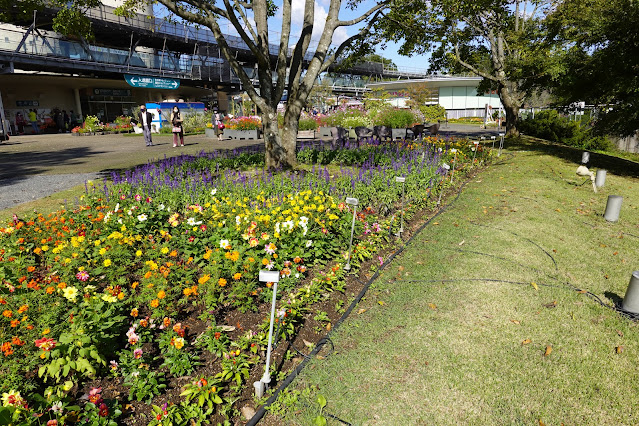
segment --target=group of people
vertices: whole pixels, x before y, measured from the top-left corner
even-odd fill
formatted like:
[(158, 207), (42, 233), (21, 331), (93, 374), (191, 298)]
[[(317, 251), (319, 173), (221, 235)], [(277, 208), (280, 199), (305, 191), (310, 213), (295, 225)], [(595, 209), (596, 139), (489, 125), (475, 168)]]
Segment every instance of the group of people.
[[(54, 110), (52, 119), (57, 132), (69, 132), (77, 123), (77, 118), (73, 110), (68, 113), (64, 110), (60, 111), (58, 110)], [(26, 126), (31, 125), (35, 134), (39, 134), (41, 131), (38, 121), (39, 121), (38, 116), (37, 109), (30, 109), (25, 119), (22, 113), (17, 111), (15, 121), (18, 135), (24, 134)]]
[[(173, 147), (184, 146), (184, 140), (183, 119), (179, 107), (174, 106), (170, 116), (170, 122), (172, 126), (173, 142)], [(140, 111), (138, 115), (138, 123), (142, 129), (146, 146), (153, 146), (151, 132), (152, 126), (153, 114), (149, 112), (144, 104), (140, 106)]]

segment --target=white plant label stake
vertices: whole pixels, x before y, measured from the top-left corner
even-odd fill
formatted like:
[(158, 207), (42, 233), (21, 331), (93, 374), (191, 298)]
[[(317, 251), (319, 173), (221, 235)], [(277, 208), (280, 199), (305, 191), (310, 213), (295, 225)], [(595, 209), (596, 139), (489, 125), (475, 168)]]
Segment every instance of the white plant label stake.
[(353, 206), (353, 215), (351, 233), (348, 254), (347, 262), (343, 269), (347, 271), (351, 270), (350, 259), (351, 261), (352, 244), (354, 235), (354, 231), (356, 216), (356, 209), (358, 205), (358, 198), (347, 198), (346, 203)]
[(456, 162), (457, 150), (453, 148), (452, 150), (451, 148), (451, 152), (454, 153), (454, 157), (452, 166), (451, 175), (451, 185), (453, 182), (454, 178), (454, 174), (455, 166)]
[(451, 167), (447, 164), (445, 163), (440, 166), (444, 169), (445, 173), (445, 174), (442, 178), (442, 187), (440, 190), (440, 192), (438, 200), (437, 205), (440, 205), (443, 191), (443, 183), (450, 168)]
[(277, 287), (280, 277), (280, 271), (260, 270), (258, 278), (260, 282), (273, 282), (273, 290), (272, 305), (269, 329), (267, 355), (264, 376), (259, 380), (261, 381), (254, 382), (255, 391), (258, 398), (262, 397), (271, 380), (270, 375), (270, 365), (272, 346), (276, 301)]
[(495, 145), (496, 136), (491, 136), (492, 144), (492, 149), (494, 149)]
[(479, 141), (474, 141), (473, 144), (474, 144), (473, 157), (473, 166), (474, 164), (474, 163), (479, 144)]
[(501, 154), (501, 152), (503, 148), (504, 142), (505, 133), (499, 133), (500, 139), (500, 143), (499, 147), (498, 158)]
[(396, 182), (401, 183), (402, 183), (402, 194), (401, 211), (400, 228), (397, 234), (397, 236), (402, 236), (400, 235), (404, 232), (403, 228), (404, 218), (405, 195), (405, 177), (399, 177), (399, 176), (395, 178)]

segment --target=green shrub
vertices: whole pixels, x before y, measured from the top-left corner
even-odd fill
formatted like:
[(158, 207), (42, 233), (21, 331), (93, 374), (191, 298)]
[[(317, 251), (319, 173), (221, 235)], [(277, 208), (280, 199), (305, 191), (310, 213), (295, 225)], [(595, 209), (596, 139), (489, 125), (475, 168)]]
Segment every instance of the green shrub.
[(301, 131), (312, 130), (316, 130), (318, 127), (317, 121), (311, 118), (300, 118), (299, 123), (298, 130)]
[(446, 120), (446, 109), (440, 105), (425, 105), (419, 107), (419, 109), (423, 115), (426, 122), (434, 122), (440, 120)]
[(411, 110), (394, 108), (381, 111), (374, 119), (374, 125), (383, 125), (392, 128), (407, 128), (412, 126), (417, 121), (415, 116)]
[(589, 126), (580, 124), (580, 122), (572, 121), (565, 117), (560, 116), (557, 110), (546, 110), (536, 114), (535, 118), (528, 118), (519, 122), (519, 130), (523, 133), (527, 135), (544, 139), (587, 150), (606, 150), (610, 149), (611, 145), (610, 141), (605, 137), (601, 136), (595, 136)]
[(347, 128), (354, 128), (360, 126), (370, 127), (372, 124), (372, 120), (367, 116), (352, 116), (350, 117), (345, 117), (342, 121), (342, 127)]

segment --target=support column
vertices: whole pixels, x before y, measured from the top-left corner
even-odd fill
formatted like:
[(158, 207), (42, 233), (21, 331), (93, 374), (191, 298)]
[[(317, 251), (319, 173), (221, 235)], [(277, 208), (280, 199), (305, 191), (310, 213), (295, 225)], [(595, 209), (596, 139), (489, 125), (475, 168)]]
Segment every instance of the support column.
[(76, 113), (77, 117), (83, 117), (82, 109), (81, 104), (79, 91), (78, 87), (73, 89), (74, 94)]

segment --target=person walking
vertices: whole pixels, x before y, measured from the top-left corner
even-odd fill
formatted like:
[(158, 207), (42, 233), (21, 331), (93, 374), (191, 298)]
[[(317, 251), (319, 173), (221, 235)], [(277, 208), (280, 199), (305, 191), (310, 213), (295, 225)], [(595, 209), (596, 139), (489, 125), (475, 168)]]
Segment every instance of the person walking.
[(24, 134), (24, 128), (25, 124), (26, 124), (23, 116), (21, 112), (17, 112), (15, 120), (19, 136)]
[(224, 127), (223, 122), (222, 113), (221, 115), (217, 109), (215, 111), (214, 109), (213, 120), (213, 125), (216, 136), (217, 134), (218, 140), (222, 140), (222, 135)]
[(64, 125), (63, 132), (66, 132), (65, 133), (70, 131), (70, 118), (65, 109), (62, 111), (63, 119), (63, 123)]
[(151, 135), (151, 124), (153, 117), (151, 113), (147, 111), (145, 105), (140, 105), (140, 111), (138, 115), (139, 124), (142, 129), (145, 142), (147, 146), (153, 146)]
[(173, 135), (173, 147), (178, 147), (178, 138), (179, 136), (181, 146), (184, 146), (183, 124), (183, 120), (179, 108), (176, 106), (174, 106), (170, 118), (173, 127), (172, 131)]
[(34, 131), (34, 134), (38, 134), (40, 133), (37, 121), (37, 114), (35, 109), (31, 109), (28, 114), (28, 117)]

